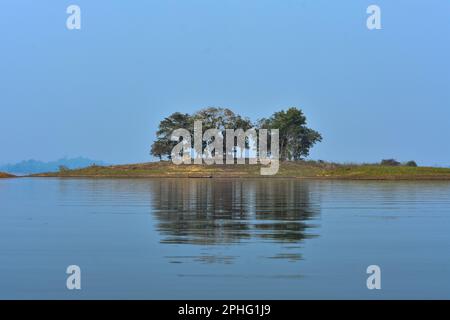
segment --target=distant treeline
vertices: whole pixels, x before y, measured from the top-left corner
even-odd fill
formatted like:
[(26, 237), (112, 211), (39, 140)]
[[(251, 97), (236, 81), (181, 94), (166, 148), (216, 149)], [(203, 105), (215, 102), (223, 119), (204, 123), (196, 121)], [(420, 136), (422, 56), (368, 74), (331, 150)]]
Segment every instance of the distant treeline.
[(289, 108), (289, 110), (276, 112), (268, 118), (264, 118), (253, 122), (248, 118), (240, 115), (226, 108), (209, 107), (191, 114), (176, 112), (167, 117), (160, 122), (156, 135), (156, 139), (152, 145), (150, 153), (161, 160), (164, 158), (170, 159), (172, 149), (179, 142), (171, 140), (171, 135), (174, 130), (182, 128), (193, 132), (194, 125), (194, 121), (198, 120), (202, 121), (203, 130), (212, 129), (217, 129), (221, 131), (223, 136), (225, 136), (225, 129), (238, 129), (247, 130), (252, 128), (259, 129), (279, 129), (280, 157), (281, 160), (299, 160), (308, 156), (311, 149), (315, 143), (322, 141), (322, 137), (320, 133), (308, 127), (306, 117), (300, 109), (296, 108)]

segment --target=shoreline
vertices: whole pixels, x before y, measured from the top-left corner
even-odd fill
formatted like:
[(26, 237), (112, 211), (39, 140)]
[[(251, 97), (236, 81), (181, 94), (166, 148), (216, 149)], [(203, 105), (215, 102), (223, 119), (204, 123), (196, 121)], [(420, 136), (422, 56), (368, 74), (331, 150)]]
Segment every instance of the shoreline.
[(17, 176), (10, 174), (2, 172), (0, 172), (0, 179), (15, 178), (17, 178)]
[(34, 175), (30, 176), (15, 176), (2, 179), (38, 178), (47, 178), (70, 179), (134, 179), (138, 180), (151, 179), (182, 179), (184, 180), (189, 179), (204, 180), (202, 179), (221, 180), (231, 179), (248, 180), (256, 179), (261, 180), (279, 180), (283, 179), (302, 180), (311, 180), (334, 181), (414, 181), (419, 182), (434, 181), (450, 181), (450, 177), (385, 177), (363, 177), (359, 178), (353, 177), (319, 177), (283, 176), (278, 177), (276, 176), (272, 177), (262, 176), (249, 176), (245, 177), (239, 176), (192, 177), (180, 176), (161, 176), (155, 175), (141, 176), (126, 176), (104, 175), (75, 175), (61, 176), (55, 175), (41, 176)]
[(260, 175), (260, 165), (196, 165), (192, 164), (182, 165), (175, 165), (170, 162), (164, 161), (160, 162), (153, 162), (123, 165), (103, 166), (92, 166), (80, 169), (70, 170), (66, 169), (58, 172), (43, 173), (17, 177), (48, 178), (114, 178), (143, 179), (147, 178), (170, 179), (291, 179), (340, 180), (395, 181), (450, 181), (450, 168), (394, 166), (384, 166), (376, 164), (341, 164), (309, 161), (287, 162), (281, 163), (279, 171), (276, 175), (268, 176)]

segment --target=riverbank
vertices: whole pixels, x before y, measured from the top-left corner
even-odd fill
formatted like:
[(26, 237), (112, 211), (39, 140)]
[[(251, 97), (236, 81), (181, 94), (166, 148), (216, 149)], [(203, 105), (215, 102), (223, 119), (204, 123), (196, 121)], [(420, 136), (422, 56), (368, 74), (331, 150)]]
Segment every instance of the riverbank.
[(11, 178), (16, 176), (9, 174), (1, 172), (0, 173), (0, 178)]
[(151, 177), (158, 178), (305, 178), (328, 179), (371, 180), (450, 180), (450, 168), (394, 166), (385, 166), (374, 164), (341, 164), (311, 161), (285, 162), (281, 163), (279, 171), (275, 176), (260, 176), (260, 165), (175, 165), (167, 161), (109, 166), (91, 166), (86, 168), (74, 170), (63, 170), (59, 172), (30, 175), (34, 177), (96, 177), (119, 178), (147, 178)]

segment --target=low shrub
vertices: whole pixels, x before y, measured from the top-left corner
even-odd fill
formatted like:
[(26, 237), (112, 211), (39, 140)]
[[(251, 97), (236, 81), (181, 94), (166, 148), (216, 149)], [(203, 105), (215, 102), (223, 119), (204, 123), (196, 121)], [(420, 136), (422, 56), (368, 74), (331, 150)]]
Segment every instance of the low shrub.
[(418, 166), (416, 162), (414, 161), (409, 161), (405, 163), (405, 166), (412, 167), (416, 167)]
[(399, 166), (402, 164), (394, 159), (384, 159), (381, 161), (381, 165), (386, 166)]

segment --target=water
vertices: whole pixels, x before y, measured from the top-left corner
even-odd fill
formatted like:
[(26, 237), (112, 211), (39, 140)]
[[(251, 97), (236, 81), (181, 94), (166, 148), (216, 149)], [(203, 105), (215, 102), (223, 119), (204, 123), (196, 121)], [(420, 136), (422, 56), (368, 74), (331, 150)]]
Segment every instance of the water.
[[(24, 179), (0, 179), (0, 298), (45, 298), (68, 299), (101, 298), (156, 299), (257, 299), (362, 298), (366, 299), (450, 298), (450, 182), (385, 182), (307, 181), (283, 179), (228, 180), (200, 179)], [(74, 264), (80, 266), (82, 275), (82, 290), (66, 290), (66, 267)], [(366, 268), (373, 264), (381, 266), (382, 290), (368, 290)]]

